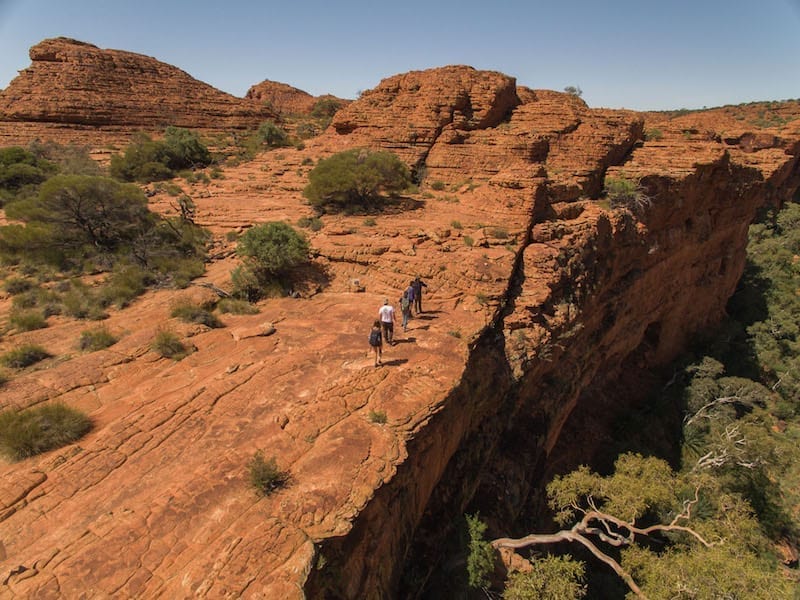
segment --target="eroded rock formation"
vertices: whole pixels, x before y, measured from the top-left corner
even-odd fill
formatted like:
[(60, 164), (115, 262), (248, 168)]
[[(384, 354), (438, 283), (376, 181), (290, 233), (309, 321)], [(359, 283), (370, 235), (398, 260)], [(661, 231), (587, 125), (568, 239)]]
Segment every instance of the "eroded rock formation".
[[(397, 595), (404, 564), (410, 553), (435, 565), (437, 542), (475, 494), (491, 497), (509, 520), (519, 513), (573, 408), (633, 362), (642, 369), (669, 361), (692, 334), (718, 320), (743, 268), (747, 226), (761, 204), (789, 199), (799, 186), (800, 110), (795, 102), (774, 128), (735, 119), (720, 132), (714, 112), (675, 117), (591, 109), (572, 95), (522, 88), (511, 77), (461, 66), (390, 77), (337, 114), (329, 130), (300, 149), (283, 149), (226, 172), (226, 179), (186, 187), (197, 203), (197, 220), (215, 233), (215, 256), (203, 281), (225, 288), (234, 260), (225, 233), (264, 220), (290, 220), (312, 214), (300, 195), (312, 162), (344, 148), (366, 146), (393, 150), (415, 169), (421, 192), (366, 223), (363, 216), (325, 215), (323, 229), (308, 234), (315, 251), (315, 283), (302, 298), (265, 300), (258, 316), (225, 316), (225, 330), (183, 325), (170, 320), (167, 307), (185, 292), (154, 291), (107, 320), (122, 341), (101, 353), (77, 354), (73, 345), (85, 324), (54, 316), (47, 329), (3, 337), (0, 351), (26, 340), (41, 343), (57, 357), (12, 378), (4, 389), (0, 407), (22, 407), (57, 399), (85, 409), (96, 427), (78, 444), (15, 464), (0, 463), (0, 595), (11, 597), (73, 597), (84, 594), (136, 597), (387, 598)], [(428, 283), (425, 311), (383, 356), (388, 365), (376, 370), (366, 350), (367, 327), (385, 296), (395, 299), (417, 273)], [(290, 473), (289, 485), (262, 500), (247, 487), (245, 463), (260, 448)], [(639, 180), (649, 199), (641, 208), (612, 207), (601, 194), (606, 175)], [(197, 352), (176, 364), (148, 351), (155, 329), (167, 325), (189, 338)], [(275, 327), (271, 336), (232, 336), (230, 332), (257, 330), (267, 322)], [(169, 197), (155, 195), (152, 206), (169, 212)]]
[(101, 49), (91, 44), (66, 38), (46, 39), (30, 49), (31, 65), (19, 74), (0, 95), (0, 122), (5, 143), (14, 143), (14, 129), (20, 139), (35, 133), (41, 137), (60, 137), (59, 132), (67, 133), (71, 130), (84, 130), (161, 131), (168, 125), (221, 131), (254, 128), (267, 119), (274, 119), (276, 114), (261, 103), (234, 97), (194, 78), (180, 69), (143, 55), (120, 50)]
[(316, 104), (321, 100), (328, 100), (343, 105), (351, 102), (331, 95), (324, 95), (316, 97), (304, 91), (284, 83), (266, 80), (249, 88), (245, 97), (265, 105), (281, 115), (311, 115)]

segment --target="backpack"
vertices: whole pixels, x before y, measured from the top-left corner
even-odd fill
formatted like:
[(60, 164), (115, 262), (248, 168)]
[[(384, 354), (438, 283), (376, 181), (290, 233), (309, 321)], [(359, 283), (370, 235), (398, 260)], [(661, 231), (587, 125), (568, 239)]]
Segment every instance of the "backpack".
[(381, 331), (378, 329), (374, 329), (370, 332), (369, 341), (370, 346), (377, 346), (381, 344)]
[(405, 297), (403, 297), (400, 301), (400, 305), (402, 313), (403, 312), (408, 312), (410, 308), (411, 303), (409, 298)]

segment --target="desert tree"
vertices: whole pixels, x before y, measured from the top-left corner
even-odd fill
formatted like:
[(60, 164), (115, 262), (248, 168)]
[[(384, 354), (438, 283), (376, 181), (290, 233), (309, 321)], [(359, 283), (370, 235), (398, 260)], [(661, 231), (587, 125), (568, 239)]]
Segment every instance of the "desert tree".
[[(774, 598), (789, 597), (789, 586), (780, 573), (753, 549), (763, 547), (763, 539), (749, 505), (740, 496), (724, 491), (712, 477), (695, 474), (691, 476), (675, 474), (664, 460), (633, 454), (619, 456), (613, 474), (603, 477), (583, 466), (564, 476), (555, 478), (547, 487), (548, 498), (557, 523), (566, 527), (553, 533), (535, 533), (518, 538), (499, 538), (491, 542), (495, 548), (521, 549), (567, 543), (582, 546), (597, 560), (612, 570), (637, 598), (667, 598), (722, 597)], [(709, 574), (708, 565), (714, 565), (720, 572)]]

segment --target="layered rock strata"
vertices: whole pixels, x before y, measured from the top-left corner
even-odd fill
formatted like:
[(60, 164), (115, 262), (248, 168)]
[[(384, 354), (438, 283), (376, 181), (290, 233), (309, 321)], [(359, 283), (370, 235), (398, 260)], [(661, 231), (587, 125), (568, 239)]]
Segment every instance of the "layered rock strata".
[(224, 131), (255, 128), (264, 120), (277, 118), (275, 113), (261, 103), (232, 96), (194, 78), (180, 69), (143, 55), (120, 50), (102, 49), (90, 44), (66, 38), (55, 38), (42, 41), (30, 49), (31, 65), (22, 71), (0, 94), (0, 123), (3, 142), (21, 143), (29, 131), (42, 138), (57, 137), (72, 140), (71, 129), (96, 131), (109, 137), (112, 132), (141, 130), (161, 132), (168, 125)]
[[(352, 146), (391, 149), (415, 168), (421, 191), (366, 222), (365, 216), (325, 215), (323, 229), (309, 234), (316, 258), (303, 299), (265, 300), (258, 316), (224, 316), (224, 330), (181, 324), (169, 318), (168, 305), (187, 292), (155, 291), (108, 318), (108, 327), (122, 336), (119, 343), (100, 353), (76, 354), (73, 343), (85, 325), (63, 317), (51, 318), (50, 328), (0, 339), (0, 352), (25, 340), (44, 344), (56, 357), (6, 383), (0, 407), (22, 407), (59, 399), (88, 411), (96, 427), (78, 444), (15, 464), (0, 463), (0, 597), (123, 596), (127, 597), (388, 598), (418, 592), (429, 572), (403, 569), (409, 556), (436, 566), (440, 542), (475, 494), (493, 500), (499, 517), (514, 519), (551, 455), (564, 423), (577, 404), (635, 360), (639, 369), (660, 364), (674, 356), (694, 332), (718, 320), (743, 268), (747, 226), (760, 204), (786, 202), (798, 189), (799, 109), (794, 103), (775, 128), (740, 123), (717, 133), (713, 115), (643, 115), (626, 111), (592, 110), (574, 96), (519, 87), (512, 77), (465, 67), (449, 67), (391, 77), (334, 116), (332, 129), (300, 150), (285, 149), (226, 172), (226, 178), (186, 189), (197, 201), (197, 220), (214, 231), (218, 250), (203, 282), (225, 287), (234, 262), (226, 233), (259, 221), (296, 219), (312, 214), (300, 196), (311, 161)], [(385, 367), (375, 369), (366, 350), (366, 331), (384, 297), (396, 298), (417, 273), (428, 283), (425, 310), (384, 354)], [(273, 455), (290, 476), (288, 486), (261, 500), (247, 488), (246, 464), (257, 448)], [(637, 206), (613, 206), (601, 195), (605, 176), (637, 179), (649, 200)], [(148, 350), (155, 330), (174, 327), (197, 351), (175, 364)], [(152, 206), (169, 212), (170, 199), (155, 195)], [(272, 335), (239, 335), (267, 327)]]

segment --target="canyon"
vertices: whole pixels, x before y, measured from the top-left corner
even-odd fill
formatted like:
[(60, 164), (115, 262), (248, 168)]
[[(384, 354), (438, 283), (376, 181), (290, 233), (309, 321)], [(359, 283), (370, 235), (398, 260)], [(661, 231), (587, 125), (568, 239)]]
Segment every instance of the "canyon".
[[(214, 235), (206, 273), (185, 290), (151, 290), (124, 309), (111, 310), (105, 323), (121, 340), (106, 350), (83, 354), (75, 346), (87, 323), (55, 315), (41, 331), (3, 333), (0, 353), (25, 341), (44, 345), (54, 357), (16, 374), (0, 389), (0, 409), (19, 409), (60, 400), (89, 414), (94, 429), (76, 444), (16, 463), (0, 462), (0, 597), (387, 598), (418, 591), (440, 559), (438, 545), (470, 503), (480, 502), (498, 523), (515, 521), (558, 455), (554, 450), (570, 416), (579, 411), (600, 424), (614, 415), (612, 388), (625, 376), (667, 364), (693, 336), (718, 322), (744, 268), (747, 231), (759, 208), (795, 199), (800, 182), (800, 102), (765, 103), (677, 113), (651, 113), (591, 108), (575, 95), (525, 87), (503, 73), (449, 66), (391, 76), (340, 109), (325, 132), (297, 146), (260, 153), (255, 159), (223, 168), (224, 178), (178, 183), (197, 205), (196, 221)], [(31, 48), (32, 65), (0, 93), (0, 145), (26, 145), (35, 140), (87, 145), (101, 162), (141, 131), (157, 135), (169, 124), (209, 134), (251, 131), (265, 120), (311, 109), (308, 93), (266, 81), (239, 100), (152, 58), (58, 37)], [(224, 328), (187, 325), (169, 317), (169, 306), (181, 299), (214, 300), (213, 288), (230, 289), (230, 272), (238, 263), (233, 234), (259, 222), (297, 220), (316, 215), (301, 194), (312, 166), (321, 158), (352, 147), (391, 150), (413, 170), (419, 190), (372, 216), (325, 213), (321, 230), (306, 232), (313, 250), (313, 275), (295, 296), (263, 300), (256, 315), (222, 315)], [(428, 284), (422, 308), (375, 369), (365, 341), (383, 298), (394, 300), (418, 274)], [(247, 484), (246, 463), (260, 449), (290, 475), (286, 486), (260, 498)], [(193, 345), (194, 353), (177, 363), (150, 350), (153, 335), (168, 326)], [(639, 205), (612, 204), (603, 194), (606, 180), (637, 181), (646, 200)], [(169, 194), (148, 185), (151, 207), (166, 215), (175, 210)], [(586, 453), (603, 441), (599, 431), (582, 431)], [(6, 323), (12, 298), (0, 296), (0, 319)], [(413, 572), (411, 558), (431, 569)], [(385, 412), (385, 424), (370, 417)]]

